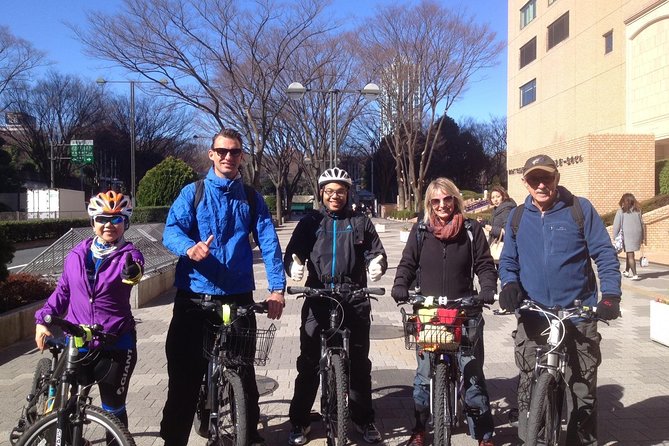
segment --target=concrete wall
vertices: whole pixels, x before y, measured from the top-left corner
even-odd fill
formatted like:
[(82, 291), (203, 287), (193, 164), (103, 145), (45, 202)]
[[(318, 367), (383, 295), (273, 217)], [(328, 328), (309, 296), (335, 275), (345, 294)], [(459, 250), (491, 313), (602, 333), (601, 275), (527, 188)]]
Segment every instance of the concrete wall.
[[(34, 312), (41, 308), (44, 302), (42, 301), (12, 310), (6, 313), (0, 314), (0, 348), (3, 348), (21, 340), (32, 338), (35, 332)], [(173, 265), (171, 267), (143, 278), (139, 285), (133, 288), (130, 296), (132, 308), (139, 308), (145, 305), (168, 290), (173, 287), (175, 269)]]

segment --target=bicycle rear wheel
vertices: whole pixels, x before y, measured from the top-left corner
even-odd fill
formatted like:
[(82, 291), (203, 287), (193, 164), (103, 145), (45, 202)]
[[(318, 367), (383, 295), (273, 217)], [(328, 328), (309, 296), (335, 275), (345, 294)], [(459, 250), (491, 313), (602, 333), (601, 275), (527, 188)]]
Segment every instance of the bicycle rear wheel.
[[(104, 444), (114, 446), (136, 446), (133, 438), (127, 429), (117, 418), (97, 406), (85, 406), (84, 411), (84, 421), (82, 427), (82, 439), (80, 444)], [(17, 446), (38, 446), (55, 444), (58, 420), (58, 412), (53, 412), (34, 423), (18, 441)], [(73, 426), (68, 423), (62, 435), (63, 444), (72, 444)]]
[(329, 446), (342, 446), (347, 444), (348, 437), (347, 428), (349, 415), (348, 410), (348, 392), (349, 386), (344, 359), (337, 353), (331, 355), (330, 362), (330, 368), (325, 371), (325, 387), (322, 391), (324, 395), (322, 412), (326, 430), (327, 442)]
[(434, 439), (433, 444), (436, 446), (451, 446), (453, 407), (454, 384), (449, 380), (449, 366), (442, 362), (438, 362), (435, 367), (435, 371), (433, 380), (434, 384), (434, 397), (433, 417)]
[(554, 376), (549, 373), (542, 373), (539, 377), (534, 385), (531, 396), (526, 438), (526, 444), (529, 446), (534, 446), (539, 444), (551, 446), (558, 445), (561, 428), (561, 424), (562, 392)]
[(218, 421), (217, 425), (219, 438), (234, 446), (247, 446), (247, 412), (245, 395), (241, 378), (234, 372), (226, 369), (223, 373), (219, 386), (218, 401)]

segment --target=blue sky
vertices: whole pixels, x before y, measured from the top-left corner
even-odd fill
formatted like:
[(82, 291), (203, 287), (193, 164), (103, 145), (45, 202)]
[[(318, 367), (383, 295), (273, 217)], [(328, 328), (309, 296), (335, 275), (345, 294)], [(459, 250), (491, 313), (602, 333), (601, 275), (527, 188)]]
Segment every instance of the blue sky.
[[(57, 71), (76, 74), (94, 80), (100, 77), (128, 79), (122, 71), (111, 69), (108, 62), (92, 59), (84, 55), (81, 47), (64, 22), (71, 22), (85, 27), (85, 12), (92, 9), (113, 12), (121, 10), (121, 0), (5, 0), (2, 4), (0, 24), (9, 26), (13, 34), (29, 41), (37, 48), (45, 52)], [(506, 51), (499, 57), (499, 64), (494, 68), (480, 72), (466, 93), (449, 109), (449, 114), (457, 121), (465, 117), (472, 117), (481, 121), (488, 120), (490, 115), (499, 116), (506, 116)], [(489, 24), (499, 40), (506, 42), (507, 34), (507, 2), (502, 0), (474, 0), (467, 2), (460, 0), (440, 0), (444, 5), (459, 8), (466, 2), (466, 11), (474, 17), (476, 21)], [(347, 14), (360, 17), (372, 14), (375, 6), (381, 4), (378, 0), (333, 0), (332, 4), (339, 14)]]

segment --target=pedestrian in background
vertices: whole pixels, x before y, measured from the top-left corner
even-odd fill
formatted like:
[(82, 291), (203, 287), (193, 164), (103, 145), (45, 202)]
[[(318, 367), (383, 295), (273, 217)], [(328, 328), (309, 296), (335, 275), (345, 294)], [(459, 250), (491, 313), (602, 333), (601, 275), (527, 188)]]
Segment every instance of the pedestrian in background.
[(488, 241), (491, 243), (496, 240), (503, 241), (504, 231), (509, 214), (512, 209), (516, 207), (516, 202), (511, 198), (509, 196), (506, 190), (500, 185), (496, 185), (492, 187), (489, 200), (493, 208), (490, 224), (485, 224), (484, 228), (488, 233)]
[(624, 193), (619, 202), (619, 208), (616, 213), (613, 225), (613, 234), (616, 235), (622, 228), (623, 234), (623, 249), (626, 254), (626, 263), (624, 272), (622, 274), (632, 280), (639, 280), (637, 273), (635, 255), (635, 251), (640, 250), (644, 237), (644, 227), (641, 212), (641, 206), (632, 193)]

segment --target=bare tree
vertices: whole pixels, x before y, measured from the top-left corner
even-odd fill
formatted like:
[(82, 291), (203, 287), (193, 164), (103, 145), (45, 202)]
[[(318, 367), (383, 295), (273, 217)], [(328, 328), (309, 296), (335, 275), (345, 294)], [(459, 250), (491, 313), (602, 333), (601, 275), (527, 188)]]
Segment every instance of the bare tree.
[(258, 182), (257, 170), (262, 163), (265, 142), (272, 131), (275, 119), (285, 102), (284, 85), (278, 83), (296, 51), (317, 36), (329, 30), (326, 25), (319, 23), (319, 18), (326, 4), (326, 0), (303, 0), (281, 5), (271, 0), (260, 0), (248, 3), (237, 0), (124, 0), (124, 12), (116, 15), (94, 13), (88, 17), (90, 28), (86, 31), (74, 29), (90, 54), (113, 62), (148, 79), (157, 80), (166, 77), (170, 80), (165, 92), (207, 114), (213, 126), (237, 128), (245, 134), (251, 154), (248, 173), (256, 186)]
[(380, 76), (385, 95), (382, 101), (382, 130), (386, 136), (386, 147), (390, 148), (396, 161), (396, 171), (399, 182), (400, 208), (418, 209), (422, 200), (423, 189), (439, 129), (434, 129), (428, 132), (438, 120), (438, 112), (445, 114), (453, 103), (467, 88), (473, 75), (481, 69), (495, 65), (505, 43), (496, 41), (495, 33), (486, 25), (477, 24), (463, 12), (450, 10), (431, 0), (425, 0), (414, 6), (401, 5), (384, 7), (359, 32), (363, 43), (359, 46), (362, 59), (368, 61)]
[[(0, 98), (3, 98), (5, 91), (13, 84), (25, 84), (29, 79), (29, 73), (36, 67), (43, 65), (44, 53), (35, 49), (28, 41), (17, 37), (12, 34), (7, 26), (0, 26)], [(9, 106), (8, 97), (2, 102), (0, 102), (0, 113)]]
[(54, 144), (54, 175), (57, 185), (72, 175), (76, 166), (71, 162), (68, 142), (73, 139), (88, 139), (92, 134), (94, 126), (102, 120), (101, 92), (94, 84), (85, 82), (74, 76), (50, 72), (31, 89), (16, 89), (9, 92), (13, 114), (17, 123), (0, 129), (0, 135), (9, 145), (13, 146), (21, 158), (30, 160), (43, 180), (47, 180), (51, 175), (50, 162), (51, 145)]
[(466, 119), (459, 125), (464, 131), (468, 131), (475, 135), (481, 143), (485, 153), (489, 160), (489, 166), (485, 173), (485, 178), (481, 179), (483, 184), (494, 184), (498, 183), (507, 186), (508, 176), (506, 165), (507, 143), (506, 145), (507, 129), (507, 124), (506, 117), (500, 116), (490, 116), (490, 120), (486, 122), (479, 122), (472, 119)]

